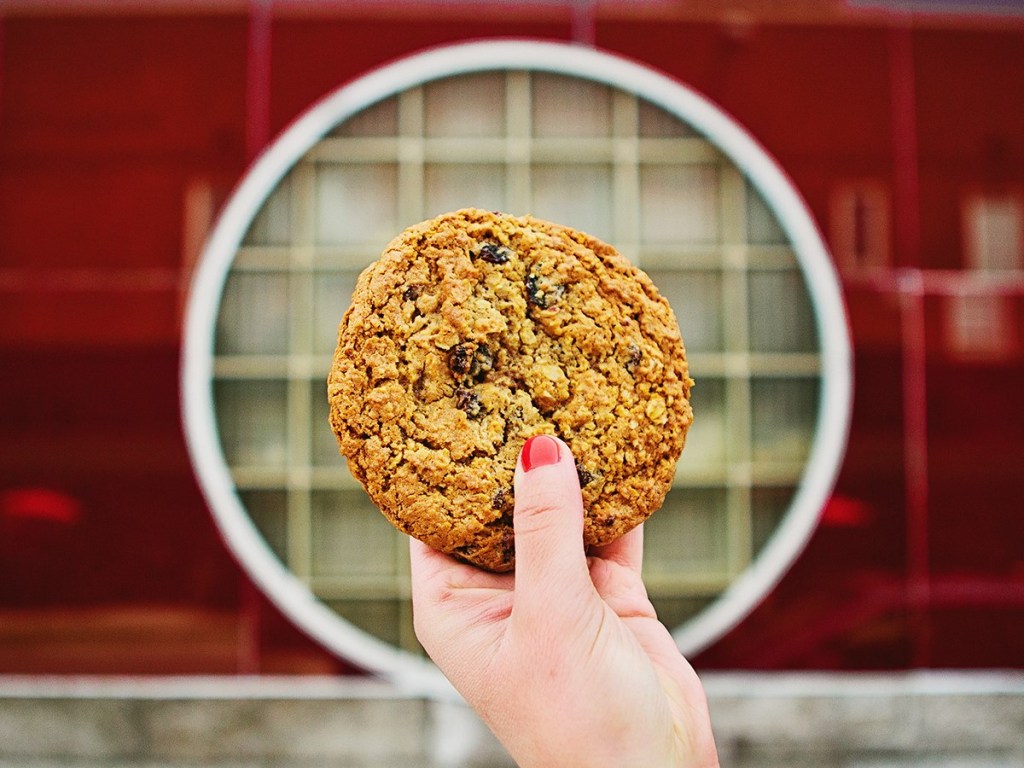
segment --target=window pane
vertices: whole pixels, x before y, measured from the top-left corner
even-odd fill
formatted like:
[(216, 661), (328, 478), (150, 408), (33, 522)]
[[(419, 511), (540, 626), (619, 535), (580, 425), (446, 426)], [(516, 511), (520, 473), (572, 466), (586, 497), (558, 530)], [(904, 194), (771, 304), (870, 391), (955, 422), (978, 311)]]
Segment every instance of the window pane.
[(346, 491), (316, 491), (311, 496), (312, 519), (312, 544), (313, 572), (315, 576), (389, 576), (395, 572), (395, 551), (398, 534), (389, 522), (385, 520), (362, 490)]
[(396, 98), (389, 98), (358, 113), (330, 132), (329, 136), (340, 137), (380, 137), (397, 135), (398, 129), (398, 103)]
[(816, 348), (816, 335), (813, 312), (801, 273), (796, 270), (750, 272), (749, 278), (750, 325), (749, 325), (751, 349), (757, 352), (813, 352)]
[(326, 377), (311, 382), (311, 407), (312, 413), (310, 437), (311, 441), (310, 452), (312, 463), (317, 466), (326, 466), (337, 470), (342, 473), (348, 473), (344, 465), (345, 461), (338, 451), (337, 441), (329, 424), (329, 401), (328, 403)]
[(719, 241), (720, 222), (717, 167), (705, 165), (643, 165), (640, 170), (641, 196), (641, 235), (648, 242), (710, 243)]
[(579, 165), (538, 165), (533, 170), (533, 215), (575, 228), (611, 242), (613, 225), (611, 185), (612, 171), (611, 166), (583, 164)]
[(752, 492), (752, 513), (751, 517), (752, 525), (752, 553), (755, 557), (763, 548), (780, 523), (794, 495), (794, 489), (790, 487), (773, 488), (755, 488)]
[(649, 574), (703, 574), (709, 572), (724, 572), (726, 568), (726, 526), (725, 493), (722, 489), (675, 488), (670, 491), (662, 508), (645, 523), (645, 537), (644, 567)]
[(702, 610), (711, 602), (710, 598), (674, 598), (658, 596), (651, 598), (659, 620), (669, 628), (679, 626)]
[(775, 216), (768, 208), (762, 197), (748, 182), (746, 188), (747, 214), (747, 236), (750, 243), (761, 245), (775, 245), (788, 243), (788, 239), (782, 230)]
[(646, 270), (662, 294), (669, 300), (683, 334), (687, 352), (722, 349), (721, 273), (714, 271), (650, 269)]
[(1022, 255), (1022, 244), (1024, 240), (1024, 205), (1018, 197), (986, 195), (973, 197), (965, 206), (967, 241), (967, 261), (972, 268), (994, 270), (1019, 269), (1024, 266)]
[(974, 293), (962, 290), (945, 297), (943, 302), (947, 348), (953, 353), (969, 357), (994, 359), (1012, 357), (1016, 343), (1013, 306), (1008, 297), (978, 292)]
[(286, 245), (291, 241), (292, 215), (292, 184), (290, 174), (272, 192), (255, 218), (244, 239), (246, 245), (262, 246), (273, 245)]
[(697, 381), (691, 392), (691, 401), (694, 411), (694, 420), (687, 435), (685, 448), (680, 464), (680, 470), (684, 478), (705, 472), (721, 469), (726, 462), (726, 448), (725, 385), (723, 379), (701, 378), (698, 372), (693, 374)]
[(400, 630), (403, 607), (401, 602), (396, 600), (352, 600), (333, 600), (328, 603), (330, 607), (355, 626), (394, 646), (400, 645)]
[(386, 163), (342, 166), (334, 164), (317, 165), (315, 238), (318, 243), (328, 245), (375, 242), (387, 243), (398, 230), (397, 201), (397, 188), (398, 180), (397, 165)]
[(645, 100), (639, 100), (639, 135), (644, 138), (671, 138), (692, 137), (698, 135), (686, 124), (681, 122), (677, 117)]
[(817, 414), (819, 383), (817, 379), (754, 379), (752, 383), (752, 456), (755, 461), (776, 462), (792, 462), (803, 461), (808, 454)]
[(475, 207), (490, 210), (505, 210), (505, 179), (504, 166), (489, 164), (432, 164), (425, 167), (425, 199), (428, 216), (469, 207)]
[(239, 495), (252, 520), (273, 552), (283, 561), (287, 558), (287, 497), (283, 491), (264, 491), (242, 491)]
[(215, 347), (218, 355), (248, 354), (287, 354), (289, 325), (288, 312), (288, 275), (278, 273), (247, 273), (233, 272), (228, 275), (222, 296), (220, 313), (218, 317)]
[(273, 380), (222, 380), (215, 382), (214, 395), (220, 437), (228, 464), (233, 466), (282, 467), (287, 462), (286, 420), (286, 382)]
[(313, 320), (314, 324), (314, 351), (323, 354), (332, 354), (337, 344), (338, 327), (350, 303), (359, 272), (353, 271), (318, 273), (314, 286)]
[(503, 135), (505, 124), (505, 75), (501, 73), (486, 73), (454, 77), (429, 83), (424, 89), (425, 133), (427, 137), (486, 137)]
[(533, 132), (536, 137), (606, 137), (612, 134), (612, 93), (610, 88), (601, 84), (553, 74), (539, 73), (533, 77)]

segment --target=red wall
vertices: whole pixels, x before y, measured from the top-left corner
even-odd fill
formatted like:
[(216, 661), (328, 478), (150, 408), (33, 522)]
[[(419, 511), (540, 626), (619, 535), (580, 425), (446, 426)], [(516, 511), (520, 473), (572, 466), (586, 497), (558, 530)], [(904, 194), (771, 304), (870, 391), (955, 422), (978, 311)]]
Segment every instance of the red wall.
[[(346, 667), (296, 631), (259, 597), (221, 543), (187, 460), (178, 404), (180, 310), (194, 248), (184, 230), (186, 190), (198, 180), (226, 190), (241, 176), (252, 153), (325, 93), (387, 61), (432, 45), (493, 35), (570, 39), (572, 20), (555, 12), (499, 18), (334, 16), (271, 19), (266, 59), (250, 41), (250, 19), (243, 15), (0, 15), (0, 634), (0, 672), (334, 672)], [(1016, 319), (1016, 347), (997, 361), (963, 361), (945, 352), (941, 288), (916, 297), (892, 273), (869, 280), (844, 275), (856, 363), (853, 430), (834, 497), (807, 549), (772, 595), (740, 626), (695, 660), (699, 667), (768, 668), (1020, 667), (1023, 659), (1007, 638), (1024, 636), (1024, 407), (1024, 327), (1019, 274), (1009, 297)], [(597, 46), (660, 68), (707, 95), (751, 130), (792, 178), (827, 235), (835, 189), (850, 180), (880, 179), (891, 192), (893, 264), (899, 268), (962, 269), (961, 204), (965, 191), (1024, 186), (1023, 24), (925, 22), (911, 31), (887, 22), (799, 24), (600, 17), (591, 31)]]

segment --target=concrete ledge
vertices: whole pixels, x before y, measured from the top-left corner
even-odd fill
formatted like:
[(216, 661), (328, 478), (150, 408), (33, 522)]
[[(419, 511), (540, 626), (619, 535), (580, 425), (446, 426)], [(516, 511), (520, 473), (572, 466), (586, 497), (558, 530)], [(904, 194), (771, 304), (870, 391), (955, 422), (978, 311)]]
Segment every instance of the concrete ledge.
[(914, 672), (895, 674), (738, 674), (708, 675), (704, 678), (723, 765), (766, 765), (884, 768), (909, 765), (976, 768), (1024, 766), (1024, 674), (1017, 672)]
[[(504, 768), (513, 764), (472, 712), (459, 704), (433, 701), (374, 680), (342, 678), (76, 678), (0, 677), (0, 768), (53, 768), (70, 764), (84, 768), (180, 768), (199, 765), (221, 768), (262, 765), (284, 768), (325, 763), (363, 768)], [(717, 673), (704, 676), (723, 765), (843, 768), (894, 768), (898, 765), (943, 768), (1024, 768), (1024, 672), (922, 672), (895, 674), (763, 674)]]
[(240, 677), (124, 678), (0, 677), (0, 768), (47, 768), (72, 762), (81, 768), (175, 768), (198, 765), (225, 768), (243, 765), (308, 766), (321, 761), (358, 768), (444, 768), (513, 765), (498, 744), (470, 710), (462, 705), (428, 700), (374, 680), (337, 678), (244, 678)]

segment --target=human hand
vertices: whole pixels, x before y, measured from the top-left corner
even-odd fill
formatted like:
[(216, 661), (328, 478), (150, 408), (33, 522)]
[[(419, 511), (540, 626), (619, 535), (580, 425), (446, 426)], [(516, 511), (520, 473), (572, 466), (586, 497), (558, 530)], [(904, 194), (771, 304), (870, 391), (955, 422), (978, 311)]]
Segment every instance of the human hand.
[(411, 538), (412, 594), (416, 634), (430, 656), (522, 768), (600, 767), (713, 768), (718, 763), (704, 691), (698, 678), (656, 616), (641, 579), (642, 526), (587, 556), (583, 544), (583, 506), (574, 462), (568, 447), (556, 438), (541, 435), (526, 442), (515, 472), (515, 573), (493, 574), (459, 562)]

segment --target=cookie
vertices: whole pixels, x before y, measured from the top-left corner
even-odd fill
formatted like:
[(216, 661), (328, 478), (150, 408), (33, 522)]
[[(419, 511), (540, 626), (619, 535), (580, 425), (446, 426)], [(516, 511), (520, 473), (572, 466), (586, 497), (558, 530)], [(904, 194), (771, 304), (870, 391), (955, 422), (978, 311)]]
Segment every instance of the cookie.
[(553, 434), (567, 442), (575, 458), (586, 511), (584, 534), (587, 545), (607, 545), (659, 509), (671, 485), (692, 416), (688, 369), (683, 342), (671, 308), (647, 276), (607, 244), (567, 227), (533, 218), (469, 209), (441, 215), (401, 232), (359, 277), (350, 307), (343, 317), (328, 383), (331, 425), (350, 469), (379, 509), (397, 528), (442, 551), (494, 572), (513, 569), (513, 476), (521, 446), (533, 434)]

